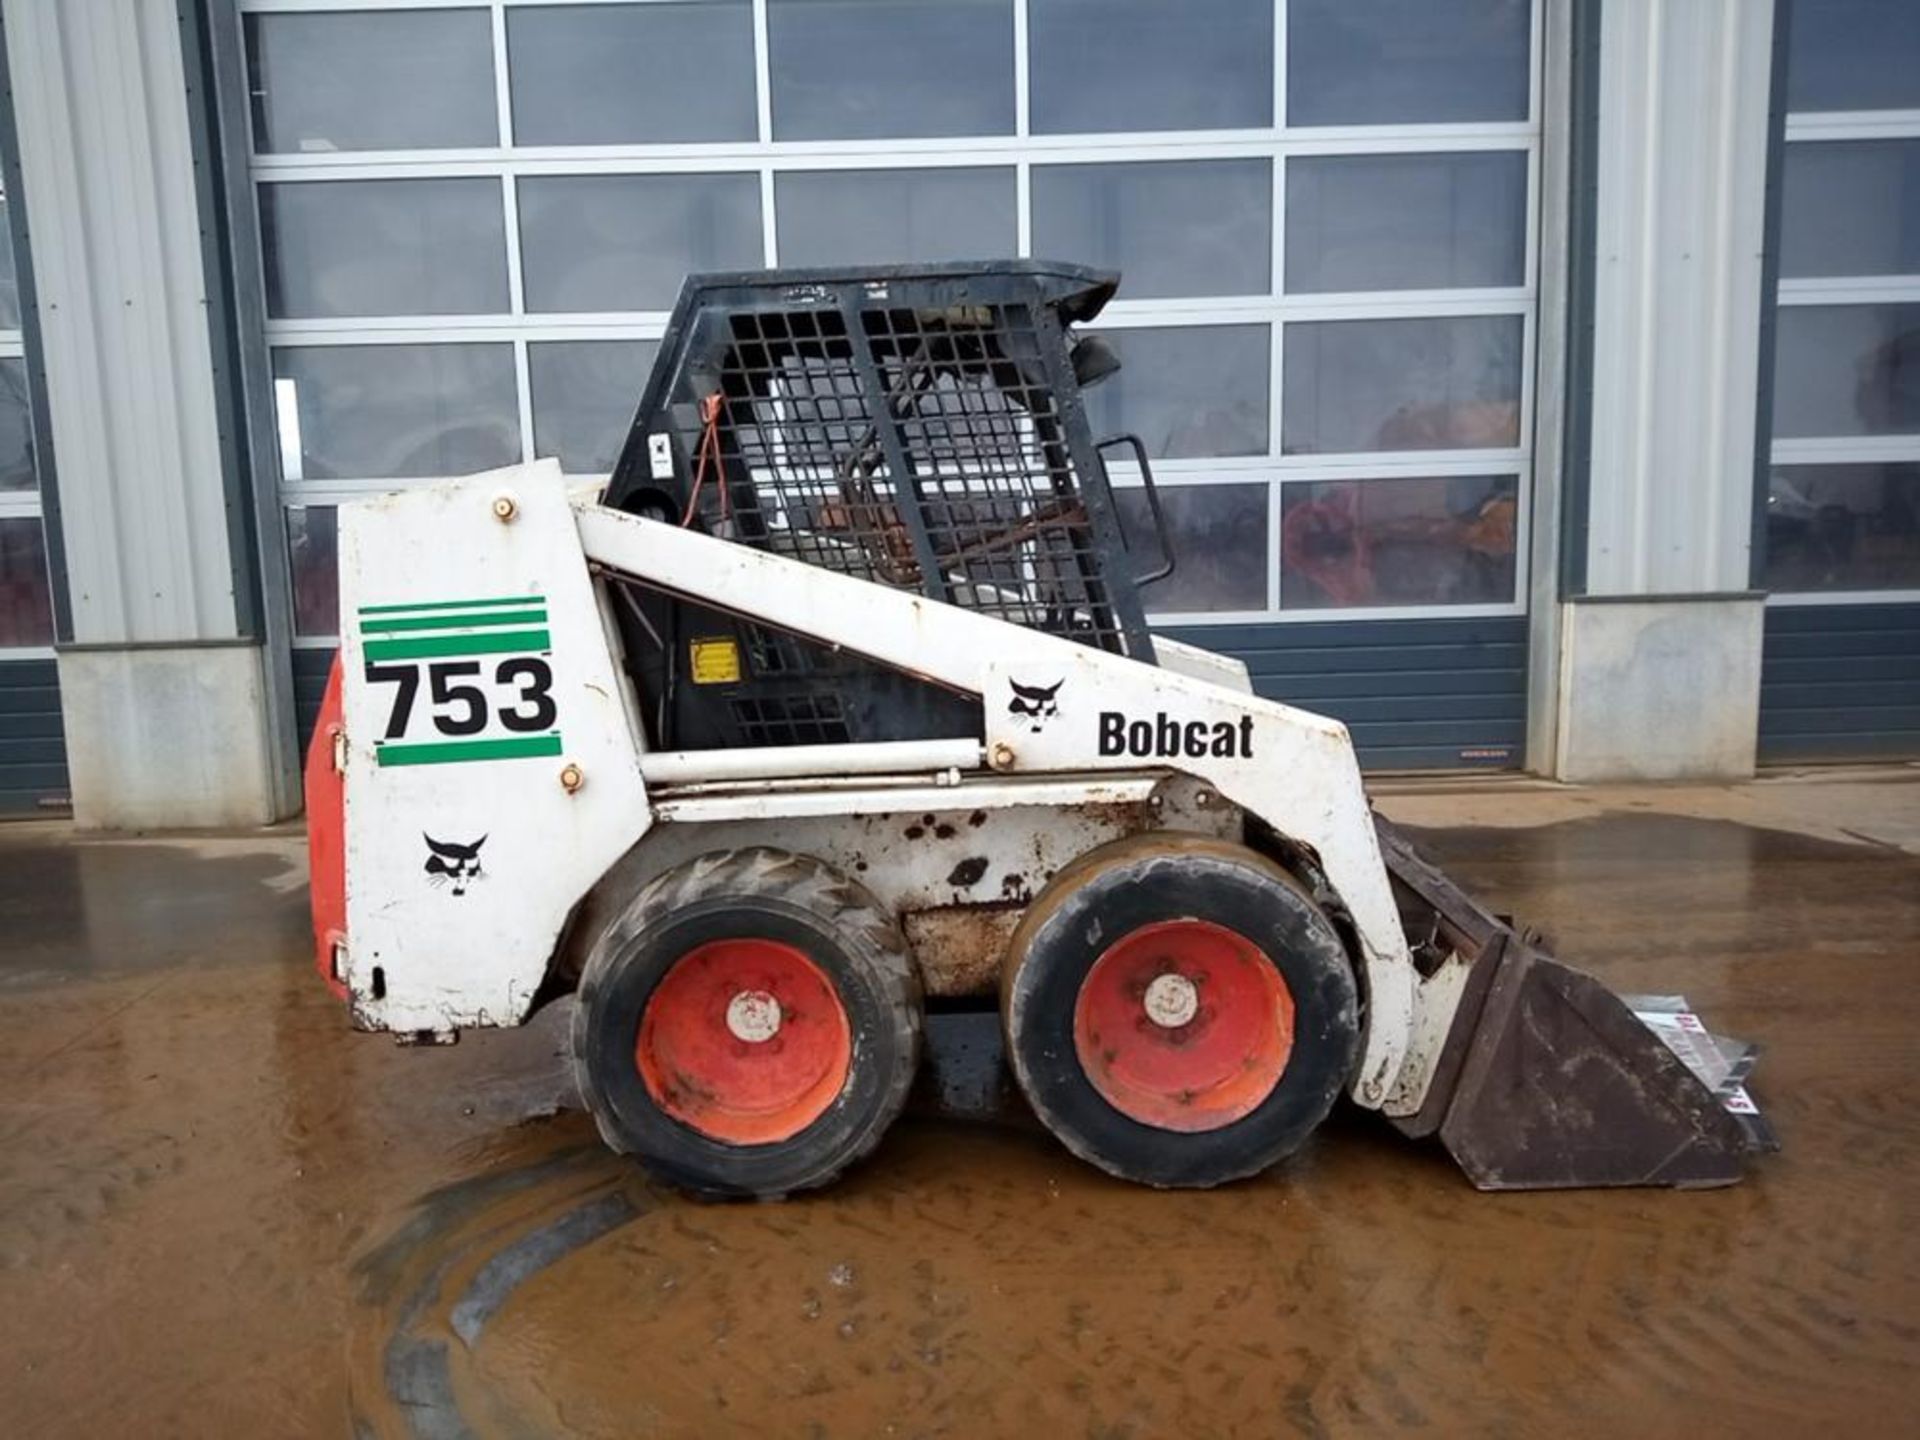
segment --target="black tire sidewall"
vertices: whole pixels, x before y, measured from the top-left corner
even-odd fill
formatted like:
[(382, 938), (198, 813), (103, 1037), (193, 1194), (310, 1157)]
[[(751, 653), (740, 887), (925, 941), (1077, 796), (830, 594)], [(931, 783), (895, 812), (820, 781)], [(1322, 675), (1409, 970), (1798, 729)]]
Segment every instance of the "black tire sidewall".
[[(615, 941), (619, 949), (580, 1000), (585, 1020), (577, 1048), (604, 1120), (617, 1130), (620, 1146), (662, 1177), (683, 1187), (716, 1194), (763, 1195), (802, 1189), (825, 1182), (869, 1146), (872, 1129), (893, 1119), (885, 1103), (895, 1069), (916, 1059), (900, 1053), (900, 1032), (874, 956), (863, 954), (863, 942), (802, 907), (766, 897), (733, 894), (698, 900)], [(847, 1015), (851, 1046), (848, 1079), (829, 1108), (804, 1130), (782, 1142), (737, 1146), (709, 1138), (671, 1116), (652, 1098), (636, 1062), (636, 1043), (644, 1009), (676, 961), (703, 943), (730, 938), (761, 938), (794, 945), (826, 975)]]
[[(1122, 859), (1085, 880), (1025, 938), (1005, 999), (1009, 1054), (1022, 1087), (1043, 1121), (1075, 1153), (1115, 1175), (1157, 1186), (1206, 1186), (1256, 1173), (1297, 1148), (1325, 1117), (1354, 1072), (1359, 1050), (1359, 998), (1351, 966), (1338, 932), (1306, 895), (1259, 867), (1224, 856), (1173, 854)], [(1133, 1121), (1098, 1093), (1080, 1065), (1074, 1038), (1074, 1015), (1082, 983), (1097, 959), (1121, 937), (1144, 925), (1177, 918), (1204, 919), (1236, 931), (1261, 949), (1286, 982), (1294, 1008), (1294, 1040), (1287, 1064), (1275, 1088), (1252, 1113), (1215, 1131), (1175, 1132)]]

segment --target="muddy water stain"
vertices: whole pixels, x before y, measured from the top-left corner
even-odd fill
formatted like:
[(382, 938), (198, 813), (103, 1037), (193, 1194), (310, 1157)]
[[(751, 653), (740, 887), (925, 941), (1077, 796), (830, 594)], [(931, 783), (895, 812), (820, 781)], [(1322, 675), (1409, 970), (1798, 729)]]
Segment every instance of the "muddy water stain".
[[(1528, 830), (1426, 833), (1425, 846), (1503, 907), (1549, 911), (1571, 954), (1623, 984), (1687, 991), (1715, 1018), (1768, 1045), (1759, 1088), (1789, 1146), (1742, 1187), (1712, 1194), (1629, 1192), (1489, 1196), (1471, 1191), (1436, 1150), (1401, 1143), (1370, 1117), (1347, 1113), (1284, 1172), (1210, 1194), (1158, 1193), (1113, 1184), (1030, 1135), (907, 1121), (869, 1165), (827, 1194), (776, 1205), (703, 1206), (650, 1186), (628, 1221), (528, 1272), (453, 1360), (475, 1429), (561, 1434), (974, 1434), (1347, 1433), (1422, 1427), (1441, 1433), (1670, 1433), (1749, 1426), (1762, 1433), (1836, 1423), (1893, 1434), (1910, 1411), (1920, 1350), (1920, 1260), (1899, 1199), (1920, 1175), (1920, 1127), (1880, 1087), (1920, 1079), (1911, 1033), (1920, 1004), (1883, 992), (1920, 962), (1920, 861), (1713, 822), (1635, 816)], [(1883, 991), (1875, 1007), (1844, 1004), (1834, 987)]]
[(552, 1027), (468, 1038), (452, 1050), (407, 1051), (350, 1031), (307, 964), (299, 896), (233, 858), (125, 874), (124, 907), (207, 928), (151, 965), (97, 972), (101, 929), (62, 944), (58, 866), (0, 867), (0, 914), (26, 916), (40, 956), (0, 990), (0, 1403), (14, 1434), (347, 1434), (356, 1410), (374, 1433), (419, 1434), (433, 1410), (477, 1435), (1347, 1434), (1424, 1427), (1436, 1434), (1902, 1432), (1920, 1398), (1920, 1255), (1909, 1198), (1919, 1184), (1920, 861), (1889, 852), (1670, 816), (1631, 815), (1545, 827), (1423, 833), (1421, 842), (1494, 905), (1543, 925), (1563, 956), (1628, 989), (1685, 991), (1721, 1027), (1766, 1046), (1756, 1086), (1787, 1147), (1729, 1191), (1477, 1195), (1436, 1149), (1403, 1143), (1374, 1117), (1347, 1110), (1282, 1172), (1209, 1194), (1159, 1193), (1113, 1183), (1028, 1131), (909, 1120), (836, 1189), (777, 1205), (688, 1202), (596, 1147), (585, 1117), (552, 1109), (559, 1037)]
[(0, 979), (74, 977), (257, 957), (264, 942), (276, 956), (306, 933), (304, 856), (297, 838), (258, 841), (258, 848), (208, 859), (205, 845), (174, 843), (38, 841), (31, 827), (0, 828), (0, 937)]

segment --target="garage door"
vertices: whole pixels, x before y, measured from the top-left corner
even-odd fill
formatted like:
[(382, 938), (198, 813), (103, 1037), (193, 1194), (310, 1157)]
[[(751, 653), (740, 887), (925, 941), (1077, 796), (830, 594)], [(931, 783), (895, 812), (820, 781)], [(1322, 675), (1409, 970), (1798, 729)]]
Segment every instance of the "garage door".
[[(22, 220), (0, 182), (0, 815), (32, 814), (68, 802), (68, 784), (58, 687), (53, 654), (54, 626), (25, 343), (20, 284), (13, 237)], [(11, 145), (11, 125), (0, 125), (0, 145)]]
[[(1377, 764), (1518, 763), (1533, 401), (1539, 119), (1537, 17), (1527, 0), (759, 0), (356, 8), (242, 0), (258, 202), (300, 643), (324, 655), (334, 634), (334, 507), (344, 497), (550, 454), (575, 475), (604, 474), (618, 449), (682, 274), (690, 270), (1028, 254), (1121, 268), (1125, 284), (1101, 325), (1125, 366), (1090, 397), (1096, 427), (1142, 436), (1165, 494), (1181, 566), (1146, 596), (1157, 625), (1250, 658), (1266, 690), (1350, 719)], [(1123, 503), (1139, 507), (1138, 474), (1118, 468)]]
[(1771, 471), (1759, 584), (1771, 593), (1764, 633), (1760, 758), (1775, 762), (1920, 756), (1920, 7), (1907, 0), (1832, 0), (1793, 7), (1788, 52), (1788, 112), (1782, 166), (1778, 306), (1774, 318)]

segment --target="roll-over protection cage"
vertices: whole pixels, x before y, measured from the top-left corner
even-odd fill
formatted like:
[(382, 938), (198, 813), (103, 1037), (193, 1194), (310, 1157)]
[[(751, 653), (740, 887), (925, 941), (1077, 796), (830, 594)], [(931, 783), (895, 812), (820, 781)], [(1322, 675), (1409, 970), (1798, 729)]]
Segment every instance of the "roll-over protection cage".
[[(1120, 654), (1153, 659), (1138, 587), (1172, 568), (1144, 446), (1132, 435), (1095, 440), (1080, 389), (1118, 366), (1104, 344), (1071, 328), (1094, 317), (1116, 289), (1116, 275), (1034, 260), (874, 268), (789, 270), (691, 276), (684, 285), (608, 489), (605, 502)], [(685, 748), (858, 741), (977, 732), (976, 706), (825, 647), (665, 597), (628, 592), (629, 652), (641, 674), (657, 743)], [(1152, 563), (1135, 573), (1102, 455), (1125, 445), (1138, 463), (1156, 533)], [(703, 665), (690, 646), (732, 640), (721, 664)]]

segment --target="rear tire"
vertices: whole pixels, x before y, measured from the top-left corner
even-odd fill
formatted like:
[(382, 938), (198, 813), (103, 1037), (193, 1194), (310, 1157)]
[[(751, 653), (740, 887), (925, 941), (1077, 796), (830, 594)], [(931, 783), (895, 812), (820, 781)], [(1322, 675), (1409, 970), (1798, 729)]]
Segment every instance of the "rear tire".
[(758, 847), (703, 855), (647, 884), (600, 936), (584, 966), (572, 1031), (573, 1058), (579, 1087), (606, 1143), (675, 1185), (715, 1196), (775, 1196), (825, 1185), (873, 1149), (904, 1104), (920, 1054), (922, 1019), (918, 978), (898, 926), (866, 890), (812, 858)]
[(1119, 1177), (1159, 1187), (1206, 1187), (1258, 1173), (1295, 1150), (1324, 1119), (1354, 1071), (1360, 1048), (1360, 997), (1341, 935), (1297, 880), (1262, 855), (1239, 845), (1203, 837), (1160, 833), (1129, 837), (1091, 851), (1059, 874), (1033, 903), (1011, 939), (1002, 977), (1002, 1013), (1009, 1057), (1018, 1083), (1041, 1120), (1075, 1155)]

